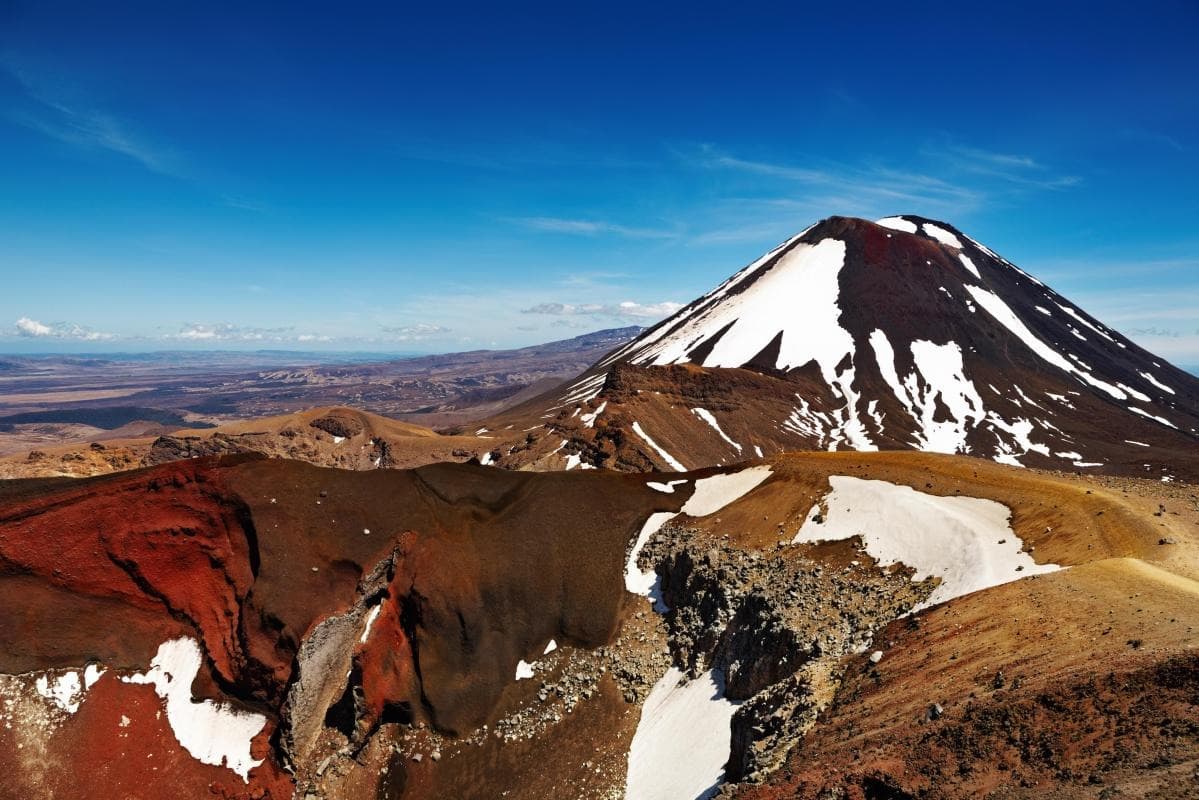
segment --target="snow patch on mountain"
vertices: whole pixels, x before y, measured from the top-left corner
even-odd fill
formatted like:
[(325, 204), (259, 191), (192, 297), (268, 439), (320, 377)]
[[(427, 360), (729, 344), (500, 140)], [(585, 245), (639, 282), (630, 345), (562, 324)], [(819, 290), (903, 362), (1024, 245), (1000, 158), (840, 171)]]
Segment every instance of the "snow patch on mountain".
[(876, 224), (891, 229), (913, 234), (917, 233), (917, 227), (915, 223), (901, 217), (888, 217), (876, 220)]
[(661, 457), (666, 461), (668, 465), (677, 471), (682, 472), (687, 469), (676, 459), (655, 442), (641, 427), (638, 421), (633, 421), (632, 428), (635, 433), (640, 437)]
[(1175, 390), (1161, 382), (1150, 373), (1146, 371), (1139, 372), (1139, 374), (1154, 386), (1172, 395), (1176, 394)]
[(1048, 363), (1077, 376), (1093, 386), (1120, 400), (1127, 399), (1127, 394), (1117, 387), (1096, 378), (1089, 371), (1080, 369), (1038, 338), (1003, 300), (995, 294), (980, 287), (969, 285), (965, 287), (971, 294), (975, 301), (1040, 357)]
[(192, 697), (191, 686), (201, 666), (202, 653), (195, 639), (184, 637), (162, 643), (147, 672), (121, 678), (126, 683), (151, 685), (159, 697), (165, 700), (167, 719), (178, 742), (195, 758), (205, 764), (227, 767), (248, 783), (248, 772), (262, 763), (262, 759), (254, 759), (251, 754), (251, 742), (266, 724), (266, 716), (240, 710), (228, 704), (207, 700), (196, 702)]
[(105, 671), (94, 664), (90, 664), (81, 670), (68, 670), (57, 674), (49, 673), (37, 677), (34, 686), (38, 694), (50, 701), (61, 710), (71, 715), (77, 712), (87, 692), (102, 675)]
[(754, 489), (768, 478), (773, 471), (769, 465), (760, 465), (740, 470), (736, 472), (718, 474), (696, 480), (694, 492), (680, 511), (693, 517), (701, 517), (715, 513)]
[(629, 800), (697, 800), (710, 797), (723, 780), (725, 764), (731, 751), (731, 720), (739, 704), (725, 698), (723, 674), (718, 670), (711, 670), (688, 682), (684, 673), (672, 666), (654, 686), (646, 699), (629, 751), (625, 798)]
[(742, 445), (731, 439), (723, 430), (714, 416), (706, 408), (691, 408), (693, 414), (694, 414), (707, 424), (727, 443), (732, 446), (740, 453), (742, 450)]
[(977, 267), (970, 258), (963, 253), (959, 253), (959, 258), (965, 268), (977, 278), (981, 280), (981, 275)]
[(924, 233), (930, 237), (942, 243), (960, 250), (962, 249), (962, 244), (953, 233), (938, 226), (931, 223), (924, 223), (922, 226)]
[[(655, 512), (647, 518), (631, 548), (627, 558), (624, 577), (626, 589), (632, 593), (647, 596), (657, 579), (655, 571), (642, 571), (638, 565), (639, 554), (652, 537), (667, 522), (680, 514), (686, 514), (693, 517), (707, 516), (720, 510), (756, 488), (772, 474), (770, 465), (760, 465), (729, 473), (721, 473), (696, 480), (694, 490), (691, 496), (678, 512)], [(673, 485), (687, 481), (671, 481), (667, 486), (673, 491)], [(660, 491), (662, 484), (649, 484)]]
[(885, 481), (833, 475), (829, 479), (831, 490), (813, 510), (828, 509), (821, 523), (811, 512), (793, 539), (793, 543), (836, 541), (860, 536), (867, 551), (882, 567), (901, 562), (915, 570), (914, 580), (939, 577), (942, 582), (916, 610), (1020, 578), (1059, 570), (1058, 564), (1037, 564), (1022, 548), (1022, 543), (1010, 526), (1011, 510), (996, 501), (967, 497), (941, 497)]

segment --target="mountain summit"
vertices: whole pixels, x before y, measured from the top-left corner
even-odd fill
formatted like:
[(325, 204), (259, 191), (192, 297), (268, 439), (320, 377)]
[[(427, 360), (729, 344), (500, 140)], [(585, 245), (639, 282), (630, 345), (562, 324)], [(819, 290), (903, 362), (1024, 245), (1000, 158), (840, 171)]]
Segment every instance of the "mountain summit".
[(525, 463), (554, 453), (578, 464), (632, 469), (697, 467), (785, 450), (916, 450), (973, 455), (1015, 465), (1173, 477), (1187, 473), (1199, 447), (1199, 380), (1142, 349), (1000, 255), (946, 223), (908, 215), (871, 221), (831, 216), (792, 237), (652, 329), (605, 357), (550, 401), (549, 450), (536, 446), (510, 455)]

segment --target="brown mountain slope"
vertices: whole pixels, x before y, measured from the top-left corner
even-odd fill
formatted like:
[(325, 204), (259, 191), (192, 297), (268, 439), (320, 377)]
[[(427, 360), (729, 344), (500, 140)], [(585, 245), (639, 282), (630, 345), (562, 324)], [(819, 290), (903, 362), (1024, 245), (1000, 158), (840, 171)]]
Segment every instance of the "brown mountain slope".
[(445, 461), (489, 460), (487, 455), (517, 435), (513, 430), (443, 436), (427, 428), (344, 407), (326, 407), (290, 414), (236, 422), (209, 429), (179, 430), (156, 436), (46, 449), (0, 459), (0, 477), (15, 478), (62, 476), (84, 477), (194, 457), (241, 453), (254, 453), (304, 461), (312, 464), (355, 470), (404, 468)]

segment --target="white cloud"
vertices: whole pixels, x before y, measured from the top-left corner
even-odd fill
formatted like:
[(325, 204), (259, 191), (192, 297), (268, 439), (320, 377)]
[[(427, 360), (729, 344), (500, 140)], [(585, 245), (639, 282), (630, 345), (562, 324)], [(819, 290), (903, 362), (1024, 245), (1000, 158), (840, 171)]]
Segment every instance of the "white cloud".
[(28, 317), (22, 317), (16, 323), (17, 330), (19, 335), (35, 337), (52, 336), (54, 331), (50, 327)]
[(82, 341), (104, 341), (116, 338), (114, 334), (99, 332), (75, 323), (62, 322), (44, 323), (29, 317), (22, 317), (15, 322), (13, 333), (17, 336), (25, 338), (47, 338)]
[(382, 326), (381, 330), (386, 337), (402, 342), (421, 341), (433, 338), (443, 338), (448, 334), (452, 333), (452, 329), (440, 325), (425, 323), (415, 323), (410, 325), (398, 326)]
[(232, 323), (185, 323), (178, 332), (164, 335), (164, 339), (198, 343), (209, 342), (262, 342), (279, 343), (302, 342), (323, 342), (332, 341), (332, 337), (309, 333), (297, 333), (293, 327), (285, 327), (269, 328), (237, 325)]
[(534, 314), (564, 317), (584, 315), (609, 317), (627, 320), (659, 319), (670, 315), (682, 308), (682, 304), (671, 301), (644, 304), (632, 301), (625, 301), (615, 304), (574, 304), (554, 302), (541, 303), (522, 310), (522, 314)]

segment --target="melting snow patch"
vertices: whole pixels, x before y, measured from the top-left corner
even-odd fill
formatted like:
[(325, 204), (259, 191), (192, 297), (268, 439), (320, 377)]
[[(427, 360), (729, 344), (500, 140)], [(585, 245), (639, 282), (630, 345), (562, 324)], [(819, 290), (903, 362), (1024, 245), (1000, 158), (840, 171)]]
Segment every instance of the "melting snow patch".
[(35, 689), (44, 698), (50, 701), (61, 710), (73, 715), (77, 711), (86, 693), (105, 671), (93, 664), (89, 664), (81, 671), (72, 670), (61, 673), (55, 677), (48, 673), (37, 678), (35, 682)]
[(662, 448), (651, 438), (644, 431), (641, 427), (638, 422), (634, 421), (632, 425), (633, 430), (640, 437), (666, 461), (668, 465), (677, 471), (682, 472), (687, 470), (681, 463)]
[(1152, 402), (1151, 398), (1147, 395), (1122, 383), (1117, 383), (1118, 386), (1134, 398), (1142, 402)]
[(650, 481), (646, 483), (648, 487), (660, 492), (670, 494), (674, 493), (676, 485), (686, 484), (689, 481), (686, 479), (679, 479), (666, 482), (658, 482)]
[(492, 462), (492, 454), (490, 451), (483, 454), (480, 458), (480, 465), (490, 465)]
[(722, 429), (713, 415), (705, 409), (701, 408), (693, 408), (691, 412), (712, 427), (723, 440), (732, 446), (740, 453), (743, 447), (738, 443), (732, 440)]
[(680, 511), (694, 517), (705, 516), (716, 512), (743, 496), (767, 479), (773, 470), (767, 464), (744, 469), (734, 473), (719, 474), (696, 480), (694, 492)]
[[(979, 424), (986, 415), (982, 399), (972, 382), (965, 377), (962, 353), (955, 341), (940, 345), (924, 340), (913, 341), (911, 348), (916, 371), (900, 379), (895, 366), (895, 354), (883, 330), (875, 329), (869, 337), (882, 376), (918, 427), (914, 444), (920, 450), (949, 453), (968, 452), (966, 440), (969, 427)], [(943, 410), (949, 410), (948, 418), (940, 419)]]
[(557, 649), (557, 644), (555, 640), (551, 639), (547, 644), (543, 652), (543, 655), (547, 655)]
[(981, 280), (981, 276), (977, 268), (969, 257), (963, 253), (959, 253), (959, 258), (967, 270), (971, 272), (975, 277)]
[(648, 596), (656, 580), (656, 573), (652, 571), (642, 572), (638, 566), (639, 554), (652, 536), (668, 521), (678, 515), (674, 512), (657, 512), (650, 515), (642, 527), (626, 561), (625, 576), (626, 591), (644, 596)]
[(1067, 396), (1047, 392), (1045, 394), (1052, 399), (1070, 408), (1075, 408)]
[(771, 466), (759, 465), (731, 473), (719, 474), (696, 480), (694, 492), (679, 512), (658, 512), (651, 514), (644, 524), (628, 555), (625, 571), (625, 586), (629, 592), (645, 596), (649, 595), (657, 579), (656, 573), (652, 571), (642, 571), (638, 565), (639, 554), (652, 536), (667, 522), (682, 512), (694, 517), (705, 516), (718, 511), (758, 486), (772, 473)]
[(567, 394), (561, 398), (562, 402), (555, 408), (572, 403), (580, 403), (588, 401), (595, 397), (601, 392), (607, 377), (607, 373), (603, 373), (584, 378), (568, 387)]
[(916, 610), (1026, 576), (1058, 570), (1057, 564), (1037, 564), (1028, 554), (1021, 551), (1022, 543), (1009, 526), (1010, 510), (1000, 503), (984, 499), (964, 497), (940, 497), (884, 481), (860, 479), (846, 476), (829, 476), (832, 489), (821, 503), (829, 510), (823, 524), (816, 524), (810, 515), (792, 541), (796, 542), (837, 541), (860, 535), (868, 553), (884, 566), (900, 562), (916, 570), (916, 581), (932, 576), (941, 577), (941, 583)]
[(205, 700), (198, 702), (193, 701), (190, 688), (201, 666), (201, 651), (196, 641), (187, 637), (164, 642), (159, 648), (148, 672), (123, 678), (126, 683), (152, 685), (157, 695), (165, 700), (168, 721), (177, 740), (191, 755), (202, 763), (226, 767), (242, 777), (248, 784), (248, 771), (263, 762), (252, 758), (250, 749), (252, 740), (264, 727), (266, 719), (263, 715), (239, 710), (228, 704)]
[(922, 227), (926, 235), (931, 237), (942, 243), (953, 247), (957, 249), (962, 249), (962, 244), (953, 233), (930, 223), (924, 223)]
[(901, 217), (887, 217), (876, 221), (876, 224), (891, 229), (913, 234), (917, 232), (917, 228), (916, 224)]
[(1147, 372), (1140, 372), (1139, 374), (1152, 384), (1160, 389), (1169, 393), (1170, 394), (1176, 394), (1175, 390), (1168, 386), (1162, 383), (1151, 374)]
[(1115, 342), (1116, 340), (1105, 331), (1090, 322), (1086, 319), (1076, 310), (1068, 306), (1057, 303), (1058, 307), (1063, 311), (1088, 328), (1102, 336), (1110, 341)]
[(523, 660), (519, 660), (515, 672), (515, 680), (530, 679), (534, 677), (534, 672), (533, 667), (530, 663), (526, 662)]
[(764, 457), (762, 449), (759, 445), (754, 445), (754, 451), (758, 458), (762, 458)]
[(1145, 447), (1150, 447), (1150, 445), (1142, 442), (1131, 440), (1125, 440), (1124, 439), (1125, 443)]
[(1128, 409), (1133, 412), (1145, 417), (1156, 421), (1171, 428), (1178, 429), (1175, 425), (1169, 421), (1161, 417), (1153, 415), (1136, 407), (1128, 406)]
[(369, 637), (373, 626), (382, 608), (381, 603), (372, 607), (367, 614), (366, 620), (363, 631), (360, 637), (360, 643), (366, 643)]
[(333, 441), (335, 445), (344, 442), (346, 437), (340, 436), (334, 436)]
[(607, 402), (605, 399), (601, 404), (594, 412), (583, 414), (580, 418), (585, 427), (592, 428), (599, 415), (603, 413), (606, 408)]
[(724, 698), (724, 675), (718, 670), (709, 671), (689, 682), (683, 683), (684, 674), (672, 666), (652, 689), (642, 708), (641, 717), (630, 747), (625, 796), (626, 800), (688, 800), (712, 797), (723, 779), (724, 767), (731, 751), (731, 720), (739, 704)]

